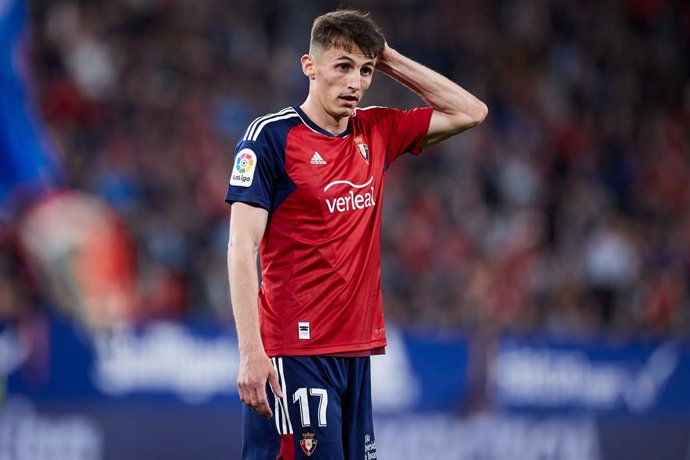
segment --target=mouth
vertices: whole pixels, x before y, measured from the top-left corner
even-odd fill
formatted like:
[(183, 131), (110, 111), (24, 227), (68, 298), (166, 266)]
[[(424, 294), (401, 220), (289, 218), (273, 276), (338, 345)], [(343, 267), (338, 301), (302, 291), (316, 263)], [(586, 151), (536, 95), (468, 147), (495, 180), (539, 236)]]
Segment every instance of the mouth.
[(358, 100), (357, 96), (351, 95), (346, 95), (342, 96), (339, 96), (339, 100), (340, 100), (346, 104), (344, 105), (350, 106), (354, 106), (357, 104)]

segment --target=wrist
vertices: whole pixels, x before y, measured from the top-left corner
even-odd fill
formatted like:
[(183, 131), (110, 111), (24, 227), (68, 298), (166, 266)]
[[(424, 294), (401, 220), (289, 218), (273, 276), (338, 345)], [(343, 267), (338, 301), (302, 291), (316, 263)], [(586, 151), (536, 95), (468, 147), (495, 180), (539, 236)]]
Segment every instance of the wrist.
[(376, 69), (388, 75), (392, 76), (392, 73), (396, 67), (396, 64), (399, 60), (400, 53), (390, 47), (386, 46), (380, 56), (376, 65)]
[(383, 59), (387, 62), (395, 58), (399, 53), (394, 49), (387, 45), (384, 49), (382, 53), (382, 55)]
[(239, 341), (239, 349), (240, 355), (250, 355), (259, 353), (262, 354), (266, 354), (260, 337), (256, 338), (248, 339)]

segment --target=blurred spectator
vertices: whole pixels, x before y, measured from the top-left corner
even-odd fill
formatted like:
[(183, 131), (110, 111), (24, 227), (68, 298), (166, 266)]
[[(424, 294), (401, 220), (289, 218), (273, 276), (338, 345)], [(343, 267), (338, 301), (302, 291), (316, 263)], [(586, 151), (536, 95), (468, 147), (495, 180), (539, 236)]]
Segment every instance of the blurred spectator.
[[(25, 254), (37, 276), (36, 286), (71, 316), (92, 327), (107, 327), (134, 319), (135, 291), (133, 251), (118, 215), (112, 212), (100, 199), (83, 192), (69, 191), (61, 166), (37, 112), (32, 86), (32, 73), (28, 64), (30, 39), (29, 28), (30, 21), (24, 0), (7, 0), (0, 5), (0, 87), (2, 91), (0, 103), (0, 223), (5, 230), (18, 232)], [(23, 308), (29, 299), (22, 295), (23, 287), (2, 286), (4, 308)], [(72, 108), (67, 117), (81, 113), (75, 87), (63, 83), (61, 94), (63, 104), (56, 107)], [(8, 271), (2, 281), (16, 278), (16, 286), (24, 286), (15, 272)], [(72, 129), (87, 118), (78, 118), (61, 125)], [(58, 110), (54, 115), (61, 120), (62, 111)]]
[[(677, 0), (576, 2), (548, 0), (480, 2), (438, 0), (353, 1), (350, 5), (374, 12), (392, 46), (444, 72), (489, 103), (492, 115), (480, 129), (426, 152), (426, 158), (403, 160), (389, 172), (382, 248), (384, 296), (388, 319), (411, 324), (461, 325), (485, 330), (542, 329), (577, 335), (603, 330), (659, 334), (689, 334), (690, 294), (690, 163), (690, 5)], [(337, 7), (339, 2), (285, 2), (154, 0), (94, 2), (71, 0), (33, 0), (37, 81), (45, 116), (65, 163), (70, 183), (102, 196), (120, 213), (133, 233), (138, 249), (143, 318), (200, 314), (229, 315), (225, 265), (228, 211), (222, 200), (237, 138), (253, 116), (300, 103), (306, 82), (299, 71), (298, 58), (307, 49), (308, 36), (302, 36), (315, 14)], [(364, 103), (410, 106), (420, 102), (387, 80)]]
[(585, 275), (600, 313), (601, 317), (605, 324), (611, 324), (619, 310), (625, 308), (625, 304), (630, 304), (631, 300), (625, 296), (631, 292), (632, 286), (638, 278), (638, 257), (634, 243), (626, 233), (623, 222), (619, 219), (611, 219), (597, 227), (588, 238), (584, 256), (585, 260)]

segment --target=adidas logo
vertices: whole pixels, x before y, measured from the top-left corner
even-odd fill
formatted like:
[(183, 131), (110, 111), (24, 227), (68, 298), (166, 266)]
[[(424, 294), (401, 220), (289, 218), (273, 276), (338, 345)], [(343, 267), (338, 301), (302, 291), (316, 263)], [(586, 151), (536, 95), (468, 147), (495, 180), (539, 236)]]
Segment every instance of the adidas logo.
[(324, 165), (328, 163), (322, 158), (318, 152), (314, 152), (314, 154), (311, 159), (310, 163), (314, 165)]

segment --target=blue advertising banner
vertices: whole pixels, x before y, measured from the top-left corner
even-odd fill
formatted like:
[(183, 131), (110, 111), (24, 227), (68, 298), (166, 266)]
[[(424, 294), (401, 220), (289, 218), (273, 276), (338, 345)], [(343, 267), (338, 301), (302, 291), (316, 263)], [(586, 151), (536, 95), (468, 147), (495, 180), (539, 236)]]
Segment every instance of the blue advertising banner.
[[(391, 328), (386, 356), (372, 356), (372, 390), (375, 414), (377, 458), (394, 459), (440, 458), (447, 460), (604, 460), (625, 458), (663, 460), (686, 458), (690, 441), (690, 360), (687, 344), (595, 341), (573, 342), (541, 337), (503, 337), (494, 342), (476, 343), (465, 335)], [(241, 406), (235, 385), (239, 356), (234, 331), (215, 324), (152, 323), (141, 329), (124, 329), (91, 335), (74, 328), (70, 323), (54, 317), (34, 320), (27, 324), (0, 329), (0, 369), (6, 377), (3, 402), (0, 408), (0, 459), (148, 460), (152, 458), (226, 460), (239, 458), (241, 446)]]
[[(189, 404), (225, 403), (239, 406), (236, 385), (239, 358), (236, 337), (233, 331), (215, 324), (184, 324), (172, 322), (154, 322), (141, 329), (122, 329), (88, 336), (56, 318), (51, 318), (32, 328), (41, 339), (28, 346), (12, 328), (0, 334), (0, 348), (7, 357), (7, 389), (9, 393), (37, 397), (80, 397), (93, 396), (117, 400), (130, 399), (137, 401), (169, 400)], [(373, 393), (377, 411), (384, 413), (417, 410), (440, 410), (459, 407), (467, 395), (468, 345), (463, 336), (439, 336), (432, 333), (404, 332), (392, 327), (387, 333), (389, 341), (385, 356), (372, 357)]]
[(490, 366), (491, 386), (497, 407), (516, 410), (593, 412), (599, 414), (659, 414), (690, 415), (690, 350), (687, 344), (668, 342), (647, 343), (635, 342), (620, 343), (599, 341), (584, 342), (570, 342), (545, 338), (518, 339), (503, 337)]

